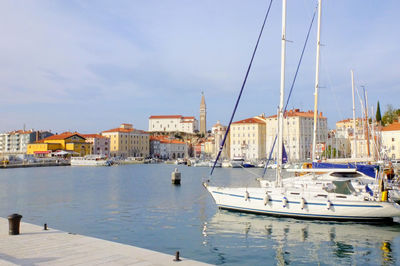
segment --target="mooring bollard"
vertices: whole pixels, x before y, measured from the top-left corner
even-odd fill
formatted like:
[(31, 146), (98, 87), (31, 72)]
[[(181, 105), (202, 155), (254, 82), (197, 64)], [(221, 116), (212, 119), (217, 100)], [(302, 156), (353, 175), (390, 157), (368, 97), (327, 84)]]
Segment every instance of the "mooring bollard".
[(181, 179), (181, 173), (177, 170), (179, 169), (175, 168), (174, 172), (171, 173), (171, 179), (172, 183), (176, 185), (180, 185)]
[(48, 230), (47, 225), (45, 222), (44, 226), (44, 230)]
[(175, 257), (174, 261), (181, 261), (179, 257), (180, 255), (179, 251), (176, 251)]
[(8, 216), (9, 226), (9, 235), (19, 235), (20, 221), (23, 216), (15, 213), (13, 214)]

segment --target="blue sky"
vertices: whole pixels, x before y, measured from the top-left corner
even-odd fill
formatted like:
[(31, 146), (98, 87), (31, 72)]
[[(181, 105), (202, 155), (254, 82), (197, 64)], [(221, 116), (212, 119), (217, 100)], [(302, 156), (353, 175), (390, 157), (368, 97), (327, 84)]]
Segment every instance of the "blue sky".
[[(135, 128), (147, 130), (149, 115), (178, 114), (198, 117), (201, 92), (206, 94), (208, 128), (220, 120), (224, 125), (228, 121), (242, 82), (269, 1), (209, 0), (83, 1), (26, 1), (2, 0), (0, 4), (0, 35), (0, 132), (23, 128), (50, 129), (54, 132), (70, 130), (85, 133), (93, 133), (116, 127), (123, 123), (132, 123)], [(331, 128), (336, 121), (352, 116), (350, 69), (354, 69), (356, 86), (367, 90), (369, 105), (375, 109), (378, 99), (384, 112), (388, 103), (399, 109), (400, 33), (400, 1), (394, 0), (336, 0), (323, 2), (320, 96), (319, 108), (328, 119)], [(279, 100), (281, 15), (281, 1), (275, 0), (235, 120), (239, 120), (263, 113), (275, 115)], [(290, 86), (305, 37), (316, 3), (310, 0), (288, 0), (287, 39), (292, 40), (287, 46), (286, 88)], [(313, 106), (316, 30), (314, 26), (289, 107), (311, 110)], [(360, 113), (360, 105), (357, 99), (357, 112)]]

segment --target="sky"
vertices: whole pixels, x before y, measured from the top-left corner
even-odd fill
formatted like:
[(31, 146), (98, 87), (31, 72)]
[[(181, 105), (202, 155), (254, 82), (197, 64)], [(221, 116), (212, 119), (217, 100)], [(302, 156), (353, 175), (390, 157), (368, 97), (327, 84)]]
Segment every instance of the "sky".
[[(114, 0), (48, 0), (27, 1), (1, 0), (0, 8), (0, 132), (22, 129), (51, 130), (54, 134), (72, 130), (84, 133), (95, 133), (117, 127), (122, 123), (132, 123), (135, 128), (147, 130), (149, 115), (178, 115), (199, 117), (199, 108), (202, 91), (205, 96), (207, 107), (207, 125), (209, 129), (218, 121), (226, 125), (229, 120), (249, 63), (270, 0), (202, 0)], [(354, 70), (355, 84), (362, 98), (364, 87), (367, 93), (369, 112), (375, 112), (378, 100), (383, 114), (389, 104), (399, 109), (400, 73), (400, 0), (377, 0), (324, 0), (322, 6), (319, 110), (328, 120), (329, 127), (334, 128), (335, 122), (352, 116), (352, 102), (350, 70)], [(279, 104), (281, 36), (281, 0), (274, 0), (234, 122), (260, 114), (275, 115)], [(287, 0), (287, 39), (285, 97), (287, 97), (311, 20), (317, 4), (317, 0)], [(313, 109), (316, 56), (316, 22), (314, 23), (288, 108), (298, 108), (304, 111)], [(361, 115), (360, 98), (356, 95), (357, 116)]]

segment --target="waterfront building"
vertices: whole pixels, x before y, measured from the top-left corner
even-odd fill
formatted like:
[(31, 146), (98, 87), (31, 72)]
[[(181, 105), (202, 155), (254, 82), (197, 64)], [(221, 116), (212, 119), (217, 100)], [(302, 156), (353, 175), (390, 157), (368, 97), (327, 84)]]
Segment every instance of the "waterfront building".
[(265, 116), (261, 115), (262, 116), (258, 116), (234, 122), (231, 124), (230, 141), (230, 153), (231, 157), (241, 157), (247, 160), (255, 160), (262, 159), (266, 157), (266, 146), (265, 142), (266, 136), (266, 127)]
[(86, 140), (86, 142), (91, 144), (91, 154), (100, 155), (104, 155), (108, 157), (110, 157), (110, 142), (109, 138), (106, 137), (99, 134), (83, 134), (83, 138), (84, 136)]
[(214, 137), (208, 137), (204, 142), (204, 155), (207, 157), (211, 158), (215, 158), (216, 156), (215, 143)]
[(163, 136), (150, 136), (151, 156), (154, 158), (167, 159), (188, 158), (188, 148), (187, 144), (183, 141)]
[(327, 142), (325, 148), (324, 146), (323, 158), (331, 159), (332, 158), (350, 158), (351, 156), (351, 145), (349, 137), (343, 137), (342, 135), (338, 135), (336, 130), (330, 130), (328, 133)]
[[(283, 142), (289, 161), (303, 161), (311, 159), (313, 138), (314, 118), (314, 112), (312, 111), (303, 112), (298, 109), (291, 109), (293, 110), (285, 111), (284, 118)], [(316, 148), (317, 158), (321, 158), (322, 153), (326, 145), (328, 133), (327, 122), (327, 118), (323, 116), (320, 112), (318, 116)], [(266, 117), (267, 131), (267, 138), (266, 142), (267, 152), (269, 154), (273, 145), (277, 131), (277, 115)], [(277, 150), (275, 144), (275, 151)]]
[(383, 128), (381, 132), (382, 136), (382, 147), (383, 155), (388, 159), (400, 159), (400, 124), (399, 122), (395, 122)]
[(150, 135), (146, 132), (142, 130), (138, 130), (133, 128), (132, 124), (128, 124), (124, 123), (120, 127), (104, 131), (101, 134), (109, 139), (110, 151), (110, 156), (115, 157), (120, 157), (124, 158), (131, 157), (146, 157), (150, 156)]
[(64, 151), (74, 156), (84, 156), (90, 154), (91, 150), (90, 147), (91, 147), (90, 143), (87, 143), (85, 138), (80, 134), (76, 132), (64, 132), (64, 133), (53, 135), (44, 139), (38, 141), (34, 143), (28, 144), (27, 153), (33, 155), (40, 157), (51, 156), (52, 152), (59, 151)]
[(345, 138), (349, 139), (350, 137), (355, 135), (359, 136), (363, 136), (364, 130), (363, 124), (363, 120), (360, 118), (356, 118), (355, 121), (356, 127), (356, 131), (354, 131), (354, 124), (353, 119), (346, 119), (336, 122), (336, 134), (337, 138)]
[(7, 133), (0, 134), (0, 153), (4, 155), (13, 155), (24, 154), (27, 152), (28, 144), (29, 144), (47, 137), (53, 135), (50, 131), (21, 130), (16, 131), (12, 131)]
[[(214, 137), (214, 149), (215, 153), (213, 157), (216, 157), (218, 153), (224, 137), (227, 130), (226, 126), (221, 125), (219, 121), (217, 121), (217, 122), (212, 128), (212, 133)], [(230, 158), (230, 135), (229, 133), (226, 139), (225, 144), (222, 151), (220, 156), (222, 159), (226, 159)]]
[(207, 132), (206, 119), (206, 106), (204, 94), (203, 92), (202, 95), (200, 106), (200, 134), (203, 134), (201, 135), (206, 136)]
[(193, 134), (198, 131), (198, 122), (196, 118), (192, 116), (170, 115), (158, 115), (154, 116), (149, 116), (149, 132), (181, 132)]

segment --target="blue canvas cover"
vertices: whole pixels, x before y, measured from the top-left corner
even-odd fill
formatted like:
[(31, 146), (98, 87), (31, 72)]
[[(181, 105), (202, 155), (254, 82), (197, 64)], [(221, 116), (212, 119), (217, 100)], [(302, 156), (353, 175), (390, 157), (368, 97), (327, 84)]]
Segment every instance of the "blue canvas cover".
[(379, 168), (378, 167), (377, 165), (357, 165), (353, 163), (341, 164), (326, 163), (320, 162), (313, 162), (312, 165), (313, 168), (356, 168), (356, 170), (363, 173), (368, 176), (375, 178), (375, 169)]

